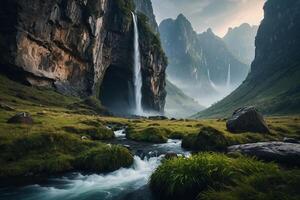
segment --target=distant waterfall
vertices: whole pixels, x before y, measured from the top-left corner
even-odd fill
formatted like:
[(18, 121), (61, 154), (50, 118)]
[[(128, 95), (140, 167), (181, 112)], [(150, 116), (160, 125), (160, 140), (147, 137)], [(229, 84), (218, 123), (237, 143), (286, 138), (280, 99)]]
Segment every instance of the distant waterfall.
[(227, 88), (230, 88), (231, 82), (231, 65), (229, 64), (228, 68), (227, 81), (227, 82), (226, 86), (227, 84)]
[(210, 74), (209, 68), (208, 70), (207, 68), (208, 79), (212, 87), (215, 89), (218, 88), (216, 86), (211, 79)]
[(141, 63), (140, 56), (139, 39), (139, 35), (137, 21), (137, 17), (132, 11), (132, 15), (134, 24), (134, 86), (135, 98), (136, 106), (135, 111), (137, 115), (141, 115), (143, 114), (142, 103), (142, 82)]

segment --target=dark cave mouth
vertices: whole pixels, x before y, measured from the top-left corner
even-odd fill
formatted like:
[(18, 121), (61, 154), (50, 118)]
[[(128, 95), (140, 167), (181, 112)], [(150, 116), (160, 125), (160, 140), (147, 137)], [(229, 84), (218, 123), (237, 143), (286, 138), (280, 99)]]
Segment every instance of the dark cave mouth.
[(117, 115), (131, 115), (134, 111), (134, 104), (135, 106), (134, 98), (133, 77), (132, 73), (130, 70), (114, 65), (110, 65), (106, 71), (100, 88), (100, 100), (103, 106), (105, 106), (112, 114)]

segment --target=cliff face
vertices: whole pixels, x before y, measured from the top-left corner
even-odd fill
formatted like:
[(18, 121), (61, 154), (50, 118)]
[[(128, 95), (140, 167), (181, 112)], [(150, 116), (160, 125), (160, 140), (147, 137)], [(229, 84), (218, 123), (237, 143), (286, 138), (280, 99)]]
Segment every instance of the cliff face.
[[(59, 91), (67, 94), (78, 95), (84, 97), (91, 95), (99, 96), (105, 105), (120, 108), (127, 108), (126, 113), (132, 105), (133, 65), (133, 25), (131, 13), (135, 6), (131, 0), (56, 0), (50, 1), (28, 0), (2, 0), (0, 8), (1, 25), (0, 30), (0, 57), (1, 71), (20, 77), (27, 82), (34, 85), (55, 87)], [(157, 48), (152, 48), (149, 44), (152, 40), (153, 33), (149, 32), (147, 37), (141, 46), (143, 64), (144, 98), (143, 104), (147, 109), (162, 112), (164, 108), (165, 84), (164, 80), (166, 64), (164, 60), (164, 54)], [(111, 84), (117, 90), (111, 91)], [(148, 100), (150, 96), (154, 98)]]
[(300, 112), (300, 49), (300, 2), (295, 0), (288, 1), (274, 0), (268, 0), (264, 6), (265, 16), (258, 30), (256, 41), (256, 55), (251, 67), (251, 71), (247, 78), (241, 86), (229, 96), (205, 111), (199, 113), (196, 117), (219, 117), (231, 115), (234, 110), (242, 106), (253, 105), (257, 107), (265, 114), (299, 114)]
[(158, 24), (157, 24), (153, 9), (151, 0), (134, 0), (135, 5), (136, 7), (136, 11), (142, 13), (146, 16), (147, 16), (149, 25), (155, 33), (157, 33), (159, 32), (158, 28)]
[(251, 63), (254, 59), (255, 53), (255, 38), (257, 33), (258, 27), (259, 26), (250, 26), (250, 25), (246, 23), (244, 24), (243, 24), (238, 27), (233, 28), (229, 28), (229, 29), (227, 33), (224, 37), (223, 39), (227, 46), (230, 51), (241, 61), (246, 64), (251, 65)]

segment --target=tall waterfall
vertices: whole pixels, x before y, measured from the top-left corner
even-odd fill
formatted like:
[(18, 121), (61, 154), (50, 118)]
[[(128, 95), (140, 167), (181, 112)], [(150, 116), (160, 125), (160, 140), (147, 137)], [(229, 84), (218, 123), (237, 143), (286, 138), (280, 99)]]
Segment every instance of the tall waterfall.
[(231, 80), (231, 65), (229, 64), (228, 68), (227, 81), (227, 88), (230, 88)]
[(143, 113), (142, 102), (142, 82), (141, 63), (140, 56), (139, 39), (139, 35), (137, 21), (137, 17), (132, 11), (132, 15), (134, 24), (134, 89), (136, 106), (135, 110), (135, 114), (140, 115), (144, 114)]
[(216, 86), (211, 79), (210, 74), (210, 72), (208, 68), (207, 70), (208, 78), (209, 82), (214, 89), (218, 88)]

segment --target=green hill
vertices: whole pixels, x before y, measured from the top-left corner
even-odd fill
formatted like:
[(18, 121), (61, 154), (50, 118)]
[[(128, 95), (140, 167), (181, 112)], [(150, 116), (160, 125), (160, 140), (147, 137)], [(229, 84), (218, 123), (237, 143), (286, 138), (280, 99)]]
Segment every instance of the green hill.
[(167, 81), (166, 87), (167, 95), (166, 102), (166, 106), (165, 110), (167, 115), (171, 117), (187, 117), (193, 114), (197, 111), (205, 109), (205, 107), (200, 105), (193, 99), (185, 94), (176, 86), (169, 81)]

